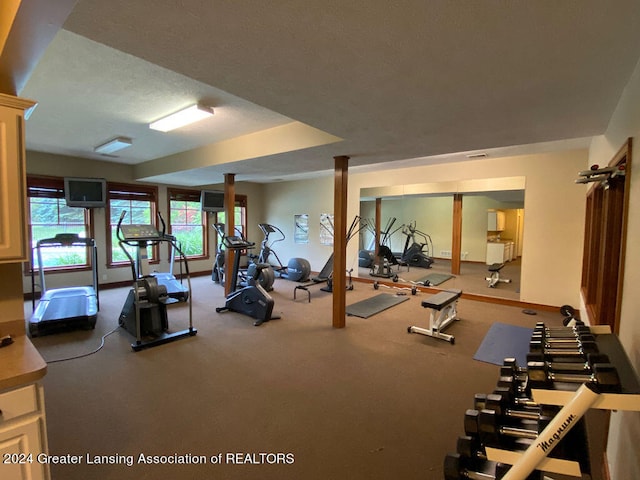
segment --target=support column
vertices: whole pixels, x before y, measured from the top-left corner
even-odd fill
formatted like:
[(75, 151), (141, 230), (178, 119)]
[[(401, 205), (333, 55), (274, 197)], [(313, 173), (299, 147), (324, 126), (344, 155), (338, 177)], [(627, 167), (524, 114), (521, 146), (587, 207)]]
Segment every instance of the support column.
[(375, 249), (374, 253), (376, 261), (379, 254), (380, 241), (381, 223), (381, 212), (382, 198), (376, 198), (375, 203)]
[[(225, 217), (225, 235), (230, 236), (234, 236), (235, 220), (235, 174), (225, 174), (224, 193)], [(235, 256), (240, 254), (240, 252), (228, 249), (225, 249), (225, 286), (225, 297), (231, 293), (233, 277), (233, 267), (235, 259)]]
[(460, 275), (461, 255), (462, 222), (462, 202), (463, 194), (454, 194), (453, 199), (453, 216), (452, 239), (451, 266), (451, 274), (456, 275)]
[(334, 179), (334, 255), (333, 278), (333, 328), (344, 328), (346, 324), (346, 236), (347, 189), (348, 169), (349, 156), (337, 156), (333, 158), (335, 162)]

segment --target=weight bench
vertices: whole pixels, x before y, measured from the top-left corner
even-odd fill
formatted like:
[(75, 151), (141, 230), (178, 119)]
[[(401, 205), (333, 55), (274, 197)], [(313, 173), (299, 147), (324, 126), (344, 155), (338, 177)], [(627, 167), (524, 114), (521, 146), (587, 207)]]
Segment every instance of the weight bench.
[(422, 307), (430, 309), (430, 324), (428, 329), (414, 326), (408, 327), (408, 333), (416, 333), (448, 341), (453, 345), (455, 340), (453, 335), (442, 333), (453, 321), (458, 320), (457, 315), (457, 303), (463, 291), (459, 290), (446, 290), (433, 295), (422, 301)]
[(484, 279), (489, 282), (488, 285), (489, 288), (495, 288), (498, 283), (501, 282), (506, 283), (510, 283), (511, 279), (500, 278), (500, 270), (504, 267), (505, 263), (494, 263), (488, 267), (488, 271), (492, 274)]

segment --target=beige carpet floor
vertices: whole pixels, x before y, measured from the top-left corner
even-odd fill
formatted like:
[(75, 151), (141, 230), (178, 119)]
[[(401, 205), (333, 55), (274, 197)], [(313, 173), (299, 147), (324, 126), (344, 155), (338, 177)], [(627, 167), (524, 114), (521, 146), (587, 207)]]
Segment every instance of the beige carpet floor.
[[(215, 313), (215, 308), (224, 305), (222, 288), (207, 277), (193, 278), (193, 322), (199, 333), (193, 337), (136, 353), (130, 347), (133, 338), (116, 323), (127, 293), (127, 288), (102, 291), (98, 324), (94, 331), (77, 331), (34, 338), (33, 342), (47, 361), (85, 354), (100, 346), (101, 336), (115, 329), (99, 352), (73, 360), (50, 364), (44, 379), (50, 454), (80, 456), (80, 465), (51, 465), (53, 480), (204, 479), (401, 479), (410, 480), (441, 479), (444, 455), (455, 450), (457, 436), (462, 435), (464, 410), (472, 408), (474, 393), (493, 391), (500, 367), (472, 359), (492, 322), (532, 327), (537, 320), (558, 326), (562, 319), (560, 313), (542, 312), (535, 316), (525, 315), (520, 308), (463, 300), (459, 304), (459, 320), (447, 330), (456, 337), (456, 344), (406, 332), (409, 325), (428, 326), (428, 312), (419, 304), (428, 294), (420, 294), (367, 320), (348, 316), (346, 329), (334, 329), (331, 325), (331, 295), (313, 287), (310, 304), (304, 294), (293, 300), (294, 283), (278, 279), (273, 294), (276, 312), (283, 317), (255, 328), (251, 318), (235, 313)], [(203, 456), (208, 460), (201, 464), (148, 464), (139, 455), (165, 457), (169, 459)], [(186, 303), (169, 308), (169, 323), (172, 330), (186, 328), (188, 313)], [(377, 294), (371, 284), (355, 283), (355, 290), (347, 292), (347, 305)], [(88, 463), (86, 457), (105, 456), (106, 464)], [(27, 301), (24, 312), (29, 319), (32, 305)]]

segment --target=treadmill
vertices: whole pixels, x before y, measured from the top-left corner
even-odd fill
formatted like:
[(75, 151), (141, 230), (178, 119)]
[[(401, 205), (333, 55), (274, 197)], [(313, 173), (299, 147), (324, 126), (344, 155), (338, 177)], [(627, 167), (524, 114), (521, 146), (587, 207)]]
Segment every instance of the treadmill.
[[(99, 291), (98, 281), (97, 250), (94, 239), (81, 237), (77, 234), (61, 233), (52, 238), (38, 240), (35, 250), (37, 254), (41, 293), (41, 297), (29, 321), (29, 332), (32, 337), (74, 329), (95, 329), (99, 307), (98, 291)], [(60, 248), (82, 246), (91, 250), (92, 286), (73, 286), (47, 290), (42, 258), (42, 248)], [(34, 289), (32, 280), (32, 294)]]

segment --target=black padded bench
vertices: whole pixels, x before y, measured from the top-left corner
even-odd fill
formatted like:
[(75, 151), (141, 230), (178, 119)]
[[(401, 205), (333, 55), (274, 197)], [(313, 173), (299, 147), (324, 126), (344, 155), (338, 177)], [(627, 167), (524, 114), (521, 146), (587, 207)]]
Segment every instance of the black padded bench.
[(457, 315), (457, 304), (458, 300), (462, 294), (461, 290), (454, 289), (450, 290), (446, 290), (430, 296), (421, 302), (422, 306), (430, 310), (430, 324), (428, 329), (414, 326), (408, 327), (408, 333), (416, 333), (448, 341), (453, 344), (455, 340), (454, 336), (442, 332), (454, 321), (458, 320)]
[(510, 283), (511, 281), (510, 279), (500, 278), (500, 270), (506, 265), (503, 263), (495, 263), (488, 266), (488, 271), (490, 272), (490, 276), (486, 277), (485, 279), (488, 283), (488, 287), (495, 288), (497, 284), (501, 282), (504, 283)]

